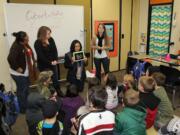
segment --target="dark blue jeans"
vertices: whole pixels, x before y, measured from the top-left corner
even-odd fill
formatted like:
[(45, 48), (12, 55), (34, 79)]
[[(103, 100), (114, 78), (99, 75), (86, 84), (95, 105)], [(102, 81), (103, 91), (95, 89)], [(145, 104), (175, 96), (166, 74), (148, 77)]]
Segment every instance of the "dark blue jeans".
[(21, 113), (25, 113), (27, 104), (27, 99), (30, 82), (29, 81), (29, 77), (19, 76), (11, 75), (16, 84), (17, 90), (16, 89), (18, 101), (20, 109), (20, 111)]
[(101, 59), (97, 58), (94, 58), (94, 62), (96, 69), (96, 76), (100, 81), (101, 79), (101, 63), (103, 66), (105, 74), (109, 73), (109, 67), (110, 61), (107, 57), (105, 58), (99, 58)]

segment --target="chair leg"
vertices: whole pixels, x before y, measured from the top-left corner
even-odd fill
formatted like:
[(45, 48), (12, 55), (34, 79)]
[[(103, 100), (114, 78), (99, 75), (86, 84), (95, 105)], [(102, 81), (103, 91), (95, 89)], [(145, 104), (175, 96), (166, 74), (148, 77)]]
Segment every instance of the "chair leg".
[(175, 109), (180, 108), (180, 105), (176, 105), (175, 101), (176, 99), (176, 94), (177, 94), (176, 90), (180, 88), (180, 87), (174, 87), (173, 90), (173, 94), (172, 99), (173, 109)]
[(176, 88), (173, 88), (172, 103), (173, 107), (173, 109), (176, 109), (175, 100), (176, 92)]

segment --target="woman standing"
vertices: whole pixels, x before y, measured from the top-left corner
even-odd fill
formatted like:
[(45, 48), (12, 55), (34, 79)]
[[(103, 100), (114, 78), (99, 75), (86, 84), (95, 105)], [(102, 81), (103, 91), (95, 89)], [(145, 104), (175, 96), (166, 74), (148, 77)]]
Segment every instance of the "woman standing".
[(14, 37), (16, 38), (11, 47), (10, 50), (8, 57), (8, 62), (10, 66), (10, 72), (12, 77), (16, 84), (17, 88), (17, 96), (20, 108), (20, 112), (23, 113), (24, 113), (26, 109), (27, 99), (29, 84), (29, 79), (33, 82), (36, 78), (35, 65), (33, 52), (29, 45), (28, 46), (29, 39), (28, 35), (25, 32), (21, 31), (20, 32), (14, 33), (13, 34)]
[(84, 87), (84, 82), (86, 78), (85, 67), (87, 64), (87, 59), (85, 56), (84, 59), (81, 61), (75, 61), (75, 58), (73, 57), (73, 53), (76, 52), (82, 51), (82, 46), (80, 42), (81, 41), (75, 40), (71, 43), (70, 51), (71, 52), (69, 52), (65, 54), (65, 60), (64, 67), (68, 69), (67, 80), (69, 82), (72, 84), (76, 85), (79, 91), (83, 91)]
[(98, 28), (96, 36), (92, 39), (91, 46), (91, 47), (94, 51), (94, 62), (96, 69), (96, 76), (100, 81), (101, 79), (101, 64), (102, 64), (104, 69), (105, 75), (106, 76), (109, 71), (109, 62), (110, 64), (109, 57), (109, 50), (110, 46), (106, 32), (106, 29), (104, 24), (100, 23), (98, 26)]
[(51, 36), (51, 29), (49, 27), (43, 26), (39, 28), (37, 36), (37, 40), (35, 42), (34, 46), (37, 56), (37, 60), (38, 68), (40, 72), (48, 70), (50, 70), (54, 73), (53, 74), (52, 78), (53, 84), (56, 90), (58, 90), (60, 89), (58, 79), (57, 62), (58, 58), (58, 54), (57, 50), (56, 45), (53, 38)]

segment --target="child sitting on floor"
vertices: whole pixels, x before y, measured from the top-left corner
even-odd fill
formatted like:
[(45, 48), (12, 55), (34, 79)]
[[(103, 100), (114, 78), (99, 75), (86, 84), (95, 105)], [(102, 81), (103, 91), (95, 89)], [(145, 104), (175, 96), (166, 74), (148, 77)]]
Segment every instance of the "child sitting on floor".
[(135, 89), (136, 91), (136, 83), (134, 78), (132, 74), (126, 74), (123, 79), (123, 83), (125, 87), (125, 90), (131, 89)]
[(44, 120), (43, 120), (38, 123), (37, 130), (38, 135), (62, 135), (63, 127), (62, 123), (56, 119), (56, 117), (58, 114), (58, 105), (55, 101), (49, 100), (48, 100), (44, 103), (43, 108), (43, 112)]
[(146, 128), (145, 124), (146, 110), (142, 107), (138, 105), (140, 99), (139, 98), (139, 93), (136, 91), (132, 89), (129, 89), (129, 90), (125, 92), (123, 100), (123, 102), (125, 106), (123, 109), (123, 111), (117, 114), (116, 118), (115, 133), (114, 135), (146, 135)]
[(154, 123), (156, 116), (158, 108), (159, 102), (160, 104), (160, 99), (154, 95), (153, 91), (155, 90), (155, 81), (152, 77), (142, 76), (139, 81), (138, 88), (140, 92), (140, 101), (141, 106), (146, 108), (147, 113), (146, 118), (146, 127), (147, 129), (153, 126), (154, 124)]
[(170, 101), (168, 97), (164, 87), (162, 86), (164, 86), (166, 77), (162, 73), (158, 72), (154, 73), (153, 72), (152, 77), (155, 79), (156, 83), (156, 88), (154, 92), (153, 92), (161, 101), (158, 107), (158, 111), (155, 123), (155, 127), (158, 129), (167, 124), (173, 117), (174, 113), (171, 102)]
[(107, 100), (107, 94), (105, 90), (102, 86), (96, 86), (92, 88), (91, 87), (92, 94), (91, 92), (90, 98), (89, 96), (91, 106), (90, 111), (90, 113), (89, 113), (82, 118), (81, 118), (79, 123), (78, 135), (94, 135), (92, 134), (101, 135), (112, 135), (113, 133), (115, 122), (115, 116), (112, 112), (105, 109), (105, 107)]
[(91, 93), (91, 89), (92, 87), (100, 85), (100, 80), (98, 78), (94, 77), (95, 78), (89, 78), (88, 81), (88, 90), (86, 96), (86, 104), (88, 107), (90, 103), (89, 102), (89, 96)]
[(106, 109), (111, 110), (117, 107), (118, 105), (118, 86), (116, 77), (112, 74), (108, 74), (107, 77), (106, 83), (106, 87), (105, 88), (108, 95), (106, 106)]
[(72, 84), (71, 84), (67, 87), (66, 98), (65, 96), (62, 100), (62, 111), (66, 112), (65, 113), (64, 124), (64, 132), (65, 134), (69, 134), (70, 129), (72, 125), (71, 120), (71, 118), (75, 117), (77, 111), (79, 107), (85, 104), (83, 99), (79, 96), (78, 90), (76, 85)]

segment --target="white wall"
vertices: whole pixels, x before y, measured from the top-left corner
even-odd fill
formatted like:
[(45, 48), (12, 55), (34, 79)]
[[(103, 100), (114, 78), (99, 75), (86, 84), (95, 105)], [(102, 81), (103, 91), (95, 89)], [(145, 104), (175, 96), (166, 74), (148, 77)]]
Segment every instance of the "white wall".
[(141, 40), (141, 34), (144, 33), (146, 34), (146, 38), (147, 36), (148, 19), (148, 12), (149, 4), (149, 0), (140, 0), (140, 4), (139, 17), (139, 26), (138, 41), (138, 47), (137, 45), (139, 51)]
[(8, 48), (5, 44), (5, 37), (2, 36), (2, 35), (5, 31), (4, 19), (3, 8), (3, 3), (7, 1), (5, 0), (0, 0), (0, 82), (5, 84), (7, 90), (10, 90), (11, 88), (11, 84), (12, 82), (9, 71), (9, 67), (7, 62)]
[[(171, 41), (175, 43), (175, 45), (171, 47), (170, 52), (174, 54), (177, 54), (177, 51), (180, 50), (180, 9), (179, 11), (180, 5), (180, 0), (174, 0), (174, 4), (173, 15), (173, 23), (171, 37)], [(175, 15), (175, 20), (174, 18)]]

